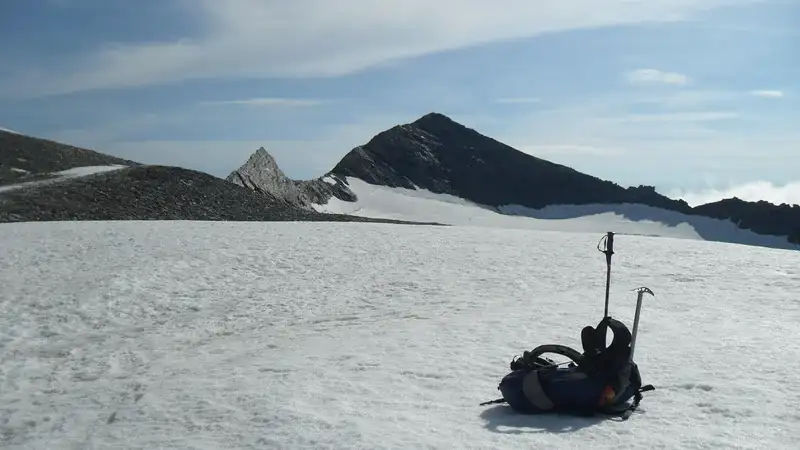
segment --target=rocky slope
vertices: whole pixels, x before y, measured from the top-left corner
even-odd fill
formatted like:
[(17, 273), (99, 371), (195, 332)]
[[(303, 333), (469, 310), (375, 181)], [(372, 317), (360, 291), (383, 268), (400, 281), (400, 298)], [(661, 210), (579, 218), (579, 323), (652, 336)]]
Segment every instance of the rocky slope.
[(52, 141), (0, 130), (0, 186), (50, 178), (52, 173), (79, 167), (113, 165), (138, 166), (139, 163), (107, 155), (94, 151)]
[[(262, 164), (259, 158), (251, 158), (252, 166), (241, 174), (273, 174), (250, 177), (252, 184), (241, 183), (255, 189), (259, 188), (280, 198), (288, 190), (291, 201), (299, 204), (324, 203), (333, 195), (346, 200), (355, 196), (342, 181), (351, 176), (376, 185), (409, 188), (423, 188), (433, 192), (450, 194), (490, 207), (517, 205), (535, 209), (558, 204), (641, 204), (692, 215), (731, 220), (742, 228), (762, 234), (787, 236), (791, 242), (800, 243), (800, 207), (731, 199), (691, 208), (686, 202), (661, 195), (652, 186), (622, 187), (614, 183), (524, 153), (464, 126), (441, 114), (430, 113), (411, 123), (396, 126), (378, 134), (365, 144), (352, 150), (323, 178), (307, 182), (289, 180), (279, 171), (271, 158), (267, 168), (258, 169)], [(335, 180), (335, 189), (324, 186), (326, 180)]]

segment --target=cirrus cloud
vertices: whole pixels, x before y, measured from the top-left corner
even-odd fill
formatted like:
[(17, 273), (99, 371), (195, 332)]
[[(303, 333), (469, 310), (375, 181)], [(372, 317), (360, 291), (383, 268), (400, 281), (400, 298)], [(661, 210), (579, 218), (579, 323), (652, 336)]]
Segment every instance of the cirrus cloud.
[[(626, 0), (564, 0), (557, 2), (538, 0), (506, 0), (501, 8), (486, 2), (455, 0), (386, 0), (379, 2), (364, 0), (339, 0), (336, 14), (331, 14), (329, 0), (170, 0), (177, 3), (200, 29), (198, 34), (167, 42), (106, 43), (89, 54), (74, 55), (66, 65), (50, 61), (31, 69), (25, 77), (0, 81), (0, 93), (7, 95), (46, 95), (109, 88), (134, 87), (220, 77), (325, 77), (344, 75), (414, 57), (472, 46), (557, 32), (610, 26), (681, 21), (715, 8), (750, 3), (759, 0), (652, 0), (637, 2)], [(678, 73), (638, 72), (636, 79), (682, 84), (687, 80)]]
[(635, 70), (626, 74), (627, 79), (630, 83), (640, 85), (664, 84), (669, 85), (677, 85), (681, 86), (689, 84), (691, 82), (691, 78), (685, 74), (674, 72), (669, 72), (647, 68)]
[(754, 90), (749, 92), (750, 94), (757, 97), (768, 98), (783, 98), (784, 94), (781, 90)]

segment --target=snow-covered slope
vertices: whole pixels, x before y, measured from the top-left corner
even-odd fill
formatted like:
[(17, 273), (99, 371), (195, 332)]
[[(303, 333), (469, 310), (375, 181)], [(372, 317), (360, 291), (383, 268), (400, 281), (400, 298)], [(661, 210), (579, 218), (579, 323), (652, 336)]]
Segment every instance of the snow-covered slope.
[(52, 177), (38, 180), (0, 186), (0, 192), (9, 191), (24, 188), (45, 185), (67, 181), (76, 178), (101, 173), (122, 169), (128, 167), (124, 165), (106, 165), (102, 166), (95, 166), (77, 167), (61, 171), (45, 174)]
[(333, 198), (325, 204), (315, 205), (315, 209), (322, 212), (350, 214), (358, 216), (484, 227), (602, 233), (611, 230), (625, 234), (696, 239), (788, 249), (798, 248), (782, 236), (767, 236), (740, 229), (730, 221), (688, 215), (643, 205), (573, 205), (550, 206), (538, 210), (512, 205), (507, 205), (496, 209), (484, 206), (447, 194), (436, 194), (424, 189), (395, 188), (370, 184), (359, 179), (349, 177), (346, 182), (357, 197), (357, 202), (348, 202)]
[(646, 284), (657, 294), (644, 305), (635, 355), (645, 381), (656, 386), (629, 421), (510, 414), (506, 406), (479, 407), (478, 403), (498, 397), (497, 385), (513, 356), (542, 343), (559, 343), (578, 348), (581, 327), (596, 324), (603, 312), (604, 257), (595, 248), (599, 235), (490, 228), (304, 223), (155, 222), (64, 222), (0, 225), (0, 447), (11, 450), (68, 448), (183, 449), (298, 449), (302, 448), (395, 449), (579, 449), (790, 449), (800, 437), (800, 350), (792, 343), (800, 339), (800, 306), (795, 295), (800, 285), (800, 253), (682, 239), (618, 236), (612, 277), (610, 313), (631, 326), (635, 296), (628, 290)]

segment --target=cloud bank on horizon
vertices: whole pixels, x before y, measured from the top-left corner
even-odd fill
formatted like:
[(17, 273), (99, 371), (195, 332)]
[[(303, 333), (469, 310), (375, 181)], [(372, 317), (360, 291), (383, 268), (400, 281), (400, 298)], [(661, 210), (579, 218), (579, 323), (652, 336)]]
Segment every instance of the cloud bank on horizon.
[[(796, 198), (797, 180), (791, 168), (800, 134), (793, 125), (800, 117), (797, 96), (800, 62), (795, 56), (798, 34), (790, 18), (800, 14), (800, 6), (785, 0), (567, 0), (560, 2), (510, 0), (497, 4), (459, 0), (338, 1), (334, 15), (330, 2), (319, 0), (142, 0), (135, 5), (97, 0), (33, 0), (9, 5), (0, 32), (0, 53), (13, 64), (0, 70), (0, 124), (26, 133), (56, 139), (147, 162), (177, 164), (225, 176), (258, 147), (267, 146), (291, 177), (304, 178), (320, 175), (352, 148), (384, 129), (434, 110), (522, 150), (622, 184), (652, 184), (664, 193), (681, 192), (682, 196), (721, 194), (731, 186), (751, 186), (744, 191), (771, 201)], [(753, 189), (759, 181), (782, 189)]]

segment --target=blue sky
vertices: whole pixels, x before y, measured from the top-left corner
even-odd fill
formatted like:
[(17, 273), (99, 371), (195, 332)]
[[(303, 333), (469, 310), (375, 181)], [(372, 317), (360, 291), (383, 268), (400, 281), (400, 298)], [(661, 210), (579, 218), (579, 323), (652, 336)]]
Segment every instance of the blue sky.
[(3, 2), (0, 26), (0, 127), (58, 140), (149, 163), (176, 164), (225, 177), (261, 145), (270, 150), (290, 177), (307, 178), (321, 175), (350, 150), (385, 129), (435, 111), (526, 152), (625, 185), (651, 184), (668, 195), (683, 195), (691, 204), (733, 194), (745, 198), (800, 203), (800, 127), (800, 3), (792, 0), (503, 0), (382, 0), (136, 0), (23, 0)]

